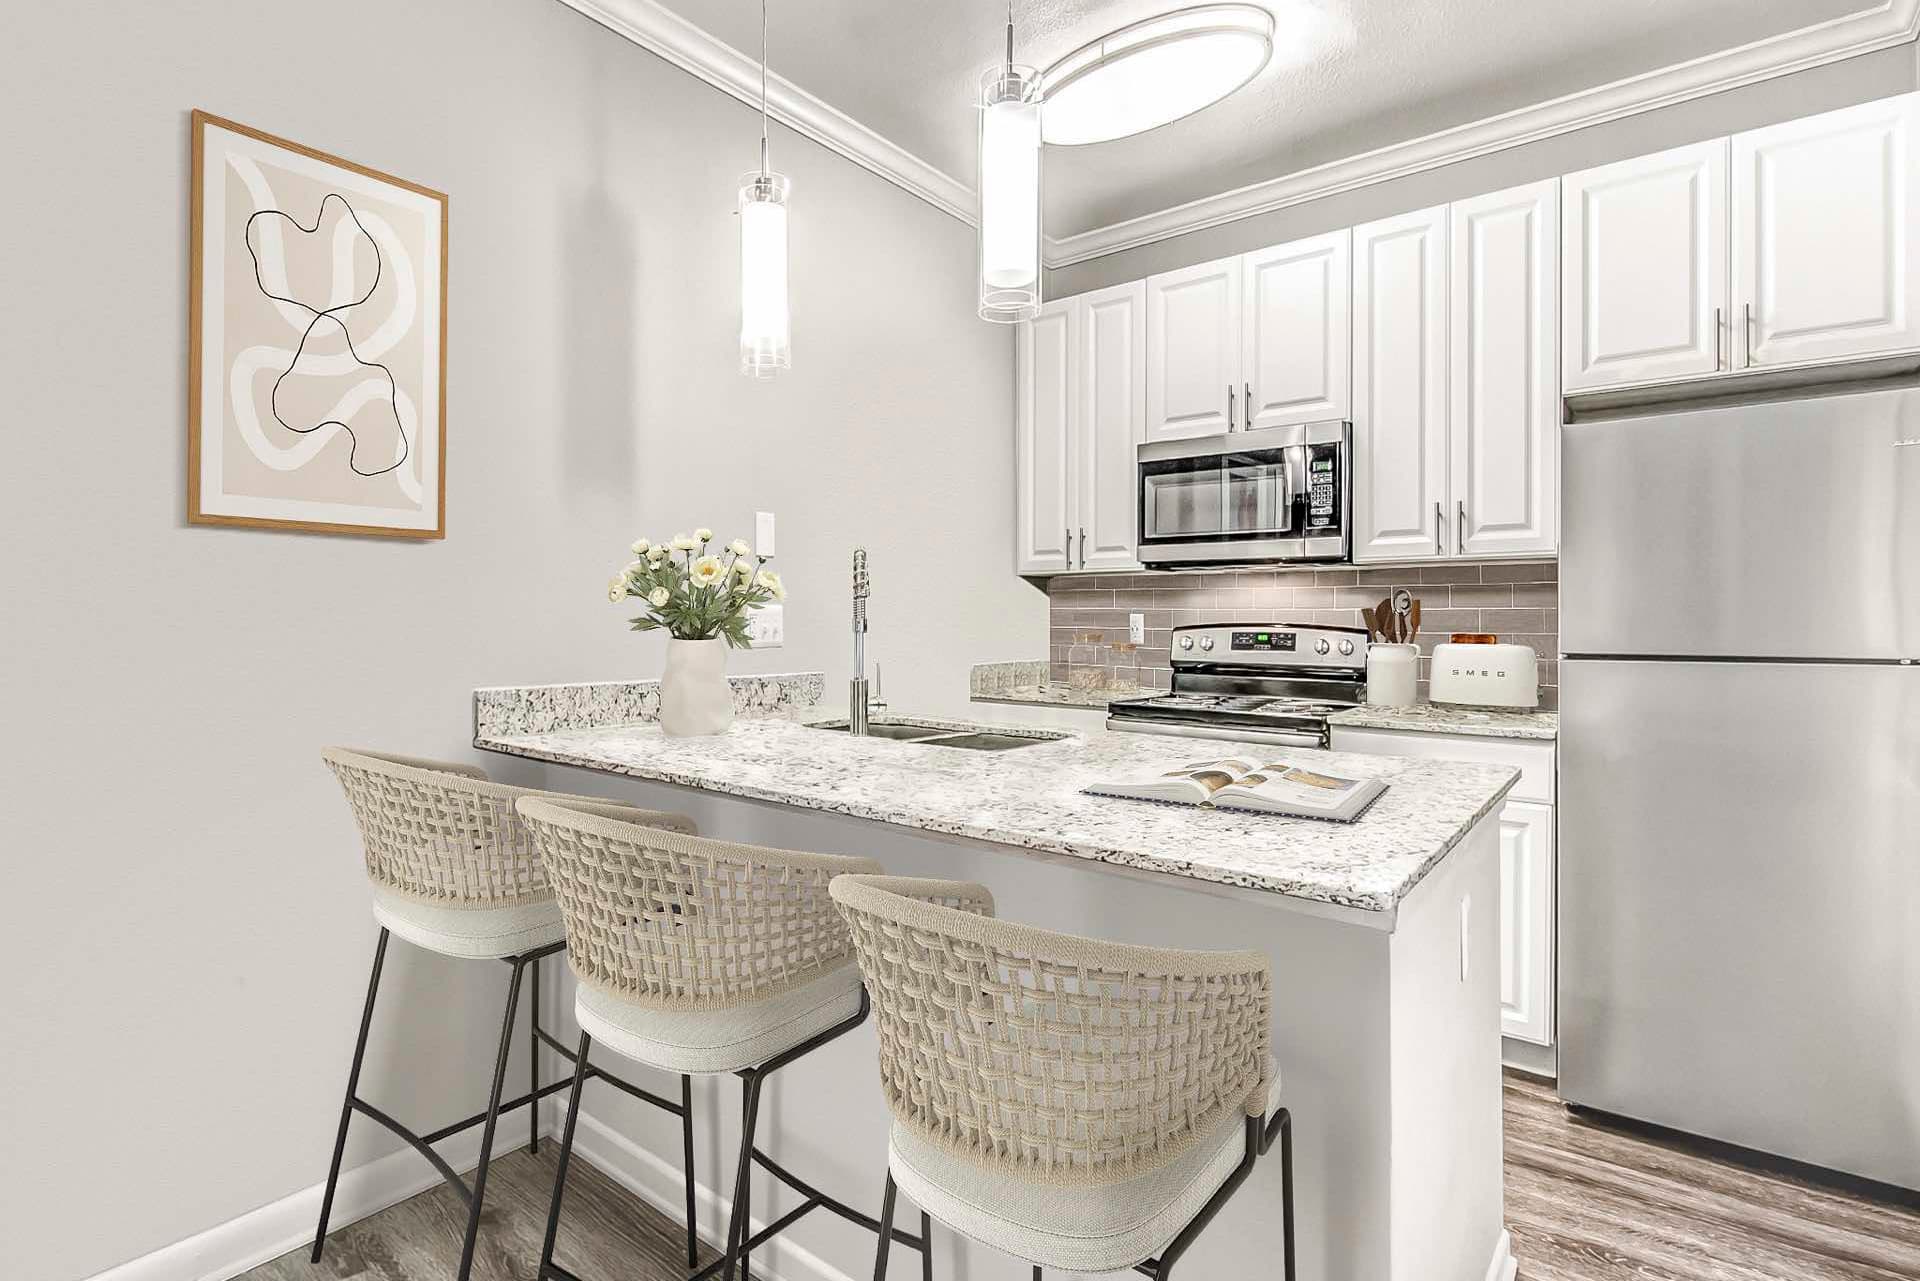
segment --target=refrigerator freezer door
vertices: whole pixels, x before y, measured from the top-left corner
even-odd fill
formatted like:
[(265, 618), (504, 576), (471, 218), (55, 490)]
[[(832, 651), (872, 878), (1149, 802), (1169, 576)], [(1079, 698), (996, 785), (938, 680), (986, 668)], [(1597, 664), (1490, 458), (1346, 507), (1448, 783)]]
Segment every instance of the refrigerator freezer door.
[(1852, 658), (1920, 657), (1920, 390), (1830, 395), (1639, 418), (1569, 424), (1564, 430), (1561, 648), (1566, 655), (1619, 655)]
[(1559, 829), (1559, 1091), (1567, 1101), (1920, 1190), (1920, 667), (1572, 660), (1562, 667)]

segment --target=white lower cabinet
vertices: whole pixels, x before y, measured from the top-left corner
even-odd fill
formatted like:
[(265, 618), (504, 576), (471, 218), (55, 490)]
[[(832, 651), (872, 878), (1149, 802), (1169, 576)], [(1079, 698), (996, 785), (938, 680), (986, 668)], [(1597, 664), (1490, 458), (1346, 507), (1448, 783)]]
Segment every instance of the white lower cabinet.
[[(1503, 1036), (1510, 1041), (1551, 1048), (1554, 1044), (1556, 865), (1555, 846), (1555, 745), (1549, 741), (1334, 726), (1330, 744), (1333, 750), (1504, 765), (1520, 770), (1521, 776), (1498, 814), (1502, 897), (1498, 913), (1501, 963), (1500, 986)], [(1523, 1066), (1538, 1066), (1524, 1055), (1513, 1060)]]
[(1550, 806), (1526, 801), (1508, 801), (1499, 815), (1502, 899), (1500, 914), (1502, 1031), (1505, 1036), (1541, 1045), (1552, 1044), (1554, 980), (1554, 809)]

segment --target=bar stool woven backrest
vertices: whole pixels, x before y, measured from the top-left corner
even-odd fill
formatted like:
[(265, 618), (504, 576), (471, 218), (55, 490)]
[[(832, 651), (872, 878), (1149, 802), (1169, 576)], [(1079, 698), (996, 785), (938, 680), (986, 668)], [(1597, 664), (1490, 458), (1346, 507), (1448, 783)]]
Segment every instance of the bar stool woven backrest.
[(1270, 966), (1262, 953), (1175, 950), (1109, 943), (994, 919), (992, 895), (983, 887), (960, 882), (864, 875), (836, 878), (829, 891), (847, 920), (874, 1009), (884, 1094), (895, 1119), (919, 1137), (1032, 1182), (1093, 1186), (1141, 1176), (1176, 1159), (1231, 1115), (1260, 1115), (1265, 1111), (1271, 1013)]
[(828, 894), (828, 882), (838, 874), (882, 871), (874, 860), (734, 844), (631, 821), (633, 811), (619, 807), (530, 797), (520, 802), (519, 812), (541, 849), (565, 923), (570, 964), (581, 980), (646, 1008), (673, 1010), (719, 1009), (765, 999), (851, 962), (851, 940)]
[(503, 907), (546, 899), (550, 894), (543, 869), (529, 835), (513, 809), (515, 799), (537, 791), (491, 782), (478, 767), (338, 747), (325, 749), (321, 755), (343, 787), (363, 839), (367, 875), (375, 883), (416, 896), (474, 906)]

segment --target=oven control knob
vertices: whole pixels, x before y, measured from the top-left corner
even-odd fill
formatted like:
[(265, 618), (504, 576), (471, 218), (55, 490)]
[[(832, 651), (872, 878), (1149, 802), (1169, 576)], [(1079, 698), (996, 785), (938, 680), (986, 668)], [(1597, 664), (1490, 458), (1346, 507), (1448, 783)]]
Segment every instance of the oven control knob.
[(1325, 655), (1329, 653), (1331, 648), (1330, 642), (1326, 638), (1322, 638), (1316, 642), (1315, 648), (1315, 652), (1320, 655)]
[(1192, 650), (1194, 643), (1192, 636), (1182, 636), (1179, 641), (1180, 648), (1183, 650)]
[(1199, 642), (1200, 648), (1204, 651), (1211, 651), (1215, 645), (1212, 636), (1203, 636)]
[(1354, 653), (1355, 647), (1354, 642), (1348, 639), (1344, 639), (1339, 642), (1338, 649), (1342, 656), (1350, 656)]

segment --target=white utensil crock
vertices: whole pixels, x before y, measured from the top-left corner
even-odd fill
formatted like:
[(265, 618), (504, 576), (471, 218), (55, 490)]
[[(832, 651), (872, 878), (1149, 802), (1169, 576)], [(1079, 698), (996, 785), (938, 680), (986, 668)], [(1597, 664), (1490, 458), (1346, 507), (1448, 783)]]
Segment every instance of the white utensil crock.
[(1367, 650), (1367, 704), (1382, 706), (1410, 706), (1417, 701), (1418, 648), (1413, 644), (1372, 643)]
[(732, 693), (725, 674), (726, 641), (719, 638), (700, 640), (670, 638), (661, 686), (660, 724), (666, 736), (710, 736), (726, 732), (733, 720)]

